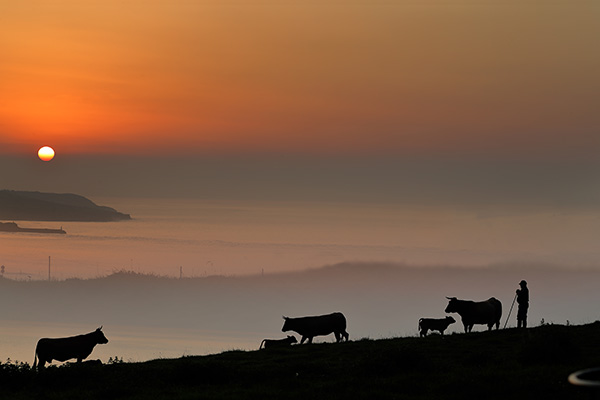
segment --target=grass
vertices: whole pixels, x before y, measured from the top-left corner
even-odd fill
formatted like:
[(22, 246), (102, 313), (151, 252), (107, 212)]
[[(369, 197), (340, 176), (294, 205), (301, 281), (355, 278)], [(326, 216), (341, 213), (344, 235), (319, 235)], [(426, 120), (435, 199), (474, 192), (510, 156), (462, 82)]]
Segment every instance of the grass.
[(33, 372), (28, 364), (5, 363), (0, 365), (0, 398), (21, 399), (43, 398), (48, 399), (231, 399), (354, 399), (358, 398), (381, 399), (462, 399), (469, 398), (502, 399), (560, 398), (589, 399), (591, 394), (585, 389), (572, 386), (567, 381), (568, 375), (576, 370), (600, 366), (600, 321), (592, 324), (577, 326), (546, 325), (524, 330), (513, 329), (446, 336), (434, 335), (424, 338), (413, 337), (376, 340), (366, 339), (339, 344), (331, 343), (295, 346), (282, 350), (232, 351), (214, 355), (155, 360), (142, 363), (127, 363), (120, 360), (104, 365), (85, 364), (81, 365), (52, 366), (40, 373)]

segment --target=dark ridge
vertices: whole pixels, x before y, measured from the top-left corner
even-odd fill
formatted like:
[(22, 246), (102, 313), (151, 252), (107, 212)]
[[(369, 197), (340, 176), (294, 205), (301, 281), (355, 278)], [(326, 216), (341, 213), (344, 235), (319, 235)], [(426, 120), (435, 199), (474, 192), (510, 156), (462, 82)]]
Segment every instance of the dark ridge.
[(419, 338), (361, 339), (340, 344), (330, 343), (292, 346), (274, 350), (232, 351), (206, 356), (189, 356), (176, 359), (159, 359), (142, 363), (125, 362), (117, 356), (106, 365), (94, 360), (80, 365), (51, 366), (38, 374), (26, 363), (0, 363), (0, 397), (23, 399), (42, 397), (61, 399), (73, 398), (100, 399), (174, 399), (253, 399), (401, 399), (412, 400), (435, 399), (597, 399), (598, 389), (574, 386), (567, 379), (575, 371), (600, 366), (600, 343), (597, 339), (600, 332), (600, 322), (578, 326), (546, 325), (525, 330), (515, 328), (498, 331)]
[(0, 220), (43, 221), (65, 221), (98, 222), (118, 221), (131, 219), (130, 215), (119, 212), (112, 208), (98, 205), (83, 196), (68, 193), (64, 194), (24, 191), (0, 190)]

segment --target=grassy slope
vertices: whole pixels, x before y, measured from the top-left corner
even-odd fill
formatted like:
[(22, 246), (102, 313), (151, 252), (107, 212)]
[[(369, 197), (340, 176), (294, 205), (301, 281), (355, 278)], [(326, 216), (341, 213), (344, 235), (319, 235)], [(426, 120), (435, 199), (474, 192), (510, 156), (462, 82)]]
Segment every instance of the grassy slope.
[(5, 364), (0, 376), (0, 398), (23, 399), (35, 398), (58, 399), (84, 398), (89, 399), (228, 399), (248, 398), (307, 399), (313, 398), (344, 399), (360, 398), (437, 399), (484, 398), (488, 399), (589, 398), (589, 393), (568, 383), (567, 376), (575, 370), (600, 366), (600, 322), (581, 326), (544, 325), (524, 331), (515, 329), (445, 336), (433, 335), (426, 338), (403, 338), (295, 346), (288, 349), (273, 351), (232, 351), (216, 355), (133, 363), (52, 367), (40, 374), (33, 373), (27, 368), (11, 368)]

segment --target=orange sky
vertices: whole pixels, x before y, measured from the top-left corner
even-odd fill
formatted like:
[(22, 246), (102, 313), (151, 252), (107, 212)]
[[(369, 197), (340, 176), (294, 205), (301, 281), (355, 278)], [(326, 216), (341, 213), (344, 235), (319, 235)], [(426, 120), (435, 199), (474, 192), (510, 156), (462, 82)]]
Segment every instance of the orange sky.
[(586, 1), (544, 3), (513, 1), (402, 1), (216, 1), (94, 1), (64, 0), (56, 2), (30, 1), (0, 3), (0, 155), (35, 152), (42, 145), (52, 145), (59, 154), (89, 153), (118, 154), (138, 153), (165, 154), (248, 152), (365, 153), (540, 153), (576, 155), (600, 150), (600, 51), (600, 2)]

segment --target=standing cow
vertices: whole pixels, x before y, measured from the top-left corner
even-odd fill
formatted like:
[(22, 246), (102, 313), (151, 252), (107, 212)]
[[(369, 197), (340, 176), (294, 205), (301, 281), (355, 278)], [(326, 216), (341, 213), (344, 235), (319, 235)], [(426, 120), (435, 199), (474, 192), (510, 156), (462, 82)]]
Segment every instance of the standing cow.
[(471, 332), (474, 324), (483, 324), (488, 326), (488, 330), (491, 330), (494, 324), (498, 330), (502, 313), (502, 307), (501, 302), (493, 297), (485, 301), (477, 302), (466, 300), (460, 300), (455, 297), (446, 297), (450, 300), (448, 305), (445, 310), (446, 313), (458, 313), (461, 317), (462, 322), (464, 326), (465, 332)]
[(301, 335), (302, 337), (300, 344), (303, 344), (306, 339), (308, 339), (308, 343), (311, 343), (314, 336), (326, 335), (334, 333), (337, 343), (344, 339), (348, 341), (349, 335), (346, 331), (346, 318), (342, 313), (337, 312), (327, 315), (311, 316), (295, 318), (283, 317), (285, 321), (282, 330), (283, 332), (294, 331)]
[(61, 362), (76, 358), (78, 363), (89, 356), (96, 344), (107, 344), (108, 340), (103, 333), (101, 327), (90, 333), (64, 338), (43, 338), (38, 341), (35, 352), (35, 357), (33, 367), (35, 370), (39, 357), (39, 368), (43, 368), (46, 362), (51, 363), (53, 359)]

